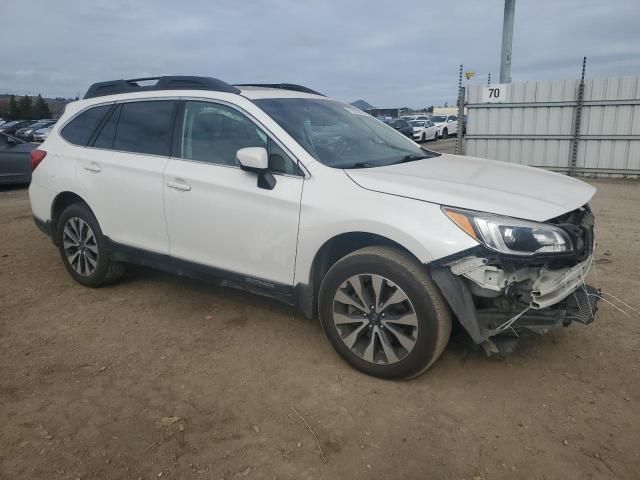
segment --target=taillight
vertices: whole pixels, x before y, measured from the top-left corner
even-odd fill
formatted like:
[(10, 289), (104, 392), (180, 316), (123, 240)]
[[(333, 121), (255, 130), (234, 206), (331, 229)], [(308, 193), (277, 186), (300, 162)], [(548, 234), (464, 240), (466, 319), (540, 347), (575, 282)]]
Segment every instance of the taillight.
[(30, 155), (32, 171), (36, 169), (36, 167), (40, 164), (47, 154), (47, 152), (43, 150), (37, 149), (35, 149), (31, 151)]

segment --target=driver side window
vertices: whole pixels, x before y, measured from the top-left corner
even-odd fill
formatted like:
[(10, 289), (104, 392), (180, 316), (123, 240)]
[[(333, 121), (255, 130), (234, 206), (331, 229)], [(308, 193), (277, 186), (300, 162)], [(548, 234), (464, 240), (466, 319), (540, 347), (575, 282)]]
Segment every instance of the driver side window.
[(226, 106), (209, 102), (187, 101), (185, 105), (181, 135), (180, 157), (183, 158), (221, 165), (236, 166), (236, 153), (239, 149), (249, 147), (264, 147), (269, 153), (269, 160), (270, 168), (273, 172), (298, 175), (299, 171), (297, 166), (285, 152), (248, 118), (234, 109)]

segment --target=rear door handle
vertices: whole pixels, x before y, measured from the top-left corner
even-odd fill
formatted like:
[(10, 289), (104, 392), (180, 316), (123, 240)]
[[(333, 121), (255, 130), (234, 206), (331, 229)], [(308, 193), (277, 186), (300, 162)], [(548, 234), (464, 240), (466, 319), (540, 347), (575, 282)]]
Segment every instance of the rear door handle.
[(102, 169), (98, 163), (93, 162), (83, 166), (84, 170), (94, 173), (98, 173), (102, 171)]
[(173, 181), (167, 181), (166, 185), (171, 188), (174, 189), (182, 191), (190, 191), (192, 187), (183, 181), (179, 180), (175, 180)]

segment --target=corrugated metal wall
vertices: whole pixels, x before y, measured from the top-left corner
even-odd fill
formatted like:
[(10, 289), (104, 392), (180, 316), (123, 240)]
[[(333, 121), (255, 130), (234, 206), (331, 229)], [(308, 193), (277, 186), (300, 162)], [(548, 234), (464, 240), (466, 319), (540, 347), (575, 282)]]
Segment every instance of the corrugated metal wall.
[[(565, 172), (569, 171), (579, 84), (578, 80), (540, 81), (509, 84), (503, 92), (504, 103), (481, 103), (483, 86), (470, 86), (467, 110), (467, 136), (465, 142), (465, 154), (469, 155), (542, 167)], [(607, 176), (640, 175), (640, 76), (586, 80), (577, 155), (576, 170), (578, 174), (593, 174)]]

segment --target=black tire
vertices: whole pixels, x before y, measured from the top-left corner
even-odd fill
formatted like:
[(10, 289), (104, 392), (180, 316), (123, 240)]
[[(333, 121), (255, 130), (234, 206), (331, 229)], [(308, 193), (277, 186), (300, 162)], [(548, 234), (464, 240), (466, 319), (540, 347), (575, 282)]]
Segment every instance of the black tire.
[(422, 143), (426, 142), (427, 138), (426, 140), (426, 133), (423, 132), (421, 140), (421, 142), (424, 142)]
[[(342, 258), (325, 275), (319, 293), (319, 313), (322, 326), (330, 342), (342, 358), (355, 368), (366, 374), (387, 379), (408, 379), (419, 375), (428, 369), (438, 358), (446, 346), (450, 336), (452, 325), (451, 314), (446, 302), (420, 262), (400, 250), (385, 246), (362, 248)], [(391, 281), (407, 295), (415, 311), (418, 327), (414, 346), (405, 357), (394, 363), (379, 364), (370, 362), (353, 352), (344, 342), (333, 319), (334, 299), (337, 291), (350, 277), (361, 274), (379, 275)]]
[(446, 128), (444, 128), (442, 134), (442, 138), (448, 138), (448, 129)]
[[(87, 205), (83, 203), (76, 203), (67, 207), (62, 213), (56, 227), (56, 243), (58, 244), (61, 257), (64, 265), (70, 275), (79, 283), (85, 286), (95, 288), (115, 282), (124, 274), (125, 268), (123, 264), (112, 261), (108, 256), (104, 238), (98, 222), (93, 214)], [(97, 261), (93, 271), (87, 275), (82, 275), (77, 272), (71, 264), (67, 255), (63, 238), (65, 226), (70, 219), (75, 218), (80, 219), (89, 226), (95, 239), (95, 244), (97, 248)]]

